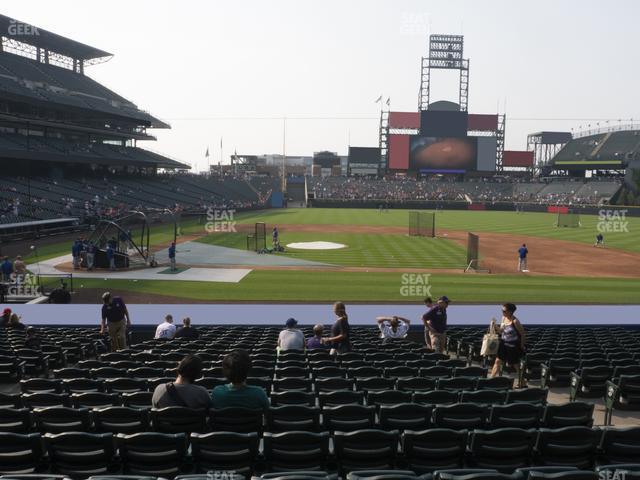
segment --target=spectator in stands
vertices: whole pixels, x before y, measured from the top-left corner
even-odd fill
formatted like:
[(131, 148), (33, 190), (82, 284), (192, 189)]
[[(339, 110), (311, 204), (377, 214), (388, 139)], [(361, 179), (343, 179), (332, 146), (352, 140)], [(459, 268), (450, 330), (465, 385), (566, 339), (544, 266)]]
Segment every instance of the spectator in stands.
[(8, 326), (10, 319), (11, 319), (12, 311), (10, 308), (5, 308), (2, 313), (2, 317), (0, 317), (0, 327), (4, 327)]
[(128, 310), (122, 298), (118, 297), (112, 297), (111, 292), (105, 292), (102, 297), (103, 303), (101, 317), (101, 324), (100, 333), (103, 334), (105, 330), (105, 324), (108, 329), (112, 351), (116, 351), (126, 348), (126, 333), (131, 324)]
[(383, 339), (383, 343), (388, 343), (398, 339), (402, 339), (406, 337), (410, 326), (410, 320), (402, 317), (394, 316), (390, 317), (382, 316), (376, 318), (377, 323), (381, 333), (381, 338)]
[(175, 242), (172, 242), (168, 250), (168, 254), (170, 262), (170, 270), (172, 271), (176, 271), (176, 247)]
[(37, 334), (37, 330), (33, 327), (29, 326), (26, 330), (25, 339), (25, 345), (24, 343), (25, 348), (36, 350), (41, 350), (41, 340)]
[(77, 238), (72, 245), (71, 249), (73, 269), (79, 269), (80, 267), (81, 254), (82, 248), (82, 244), (81, 239)]
[[(432, 349), (432, 347), (428, 328), (427, 327), (425, 323), (424, 334), (425, 344), (427, 348)], [(428, 297), (424, 299), (424, 304), (426, 307), (428, 312), (432, 307), (433, 309), (433, 302), (431, 297)]]
[(176, 331), (174, 338), (184, 338), (190, 340), (197, 340), (199, 337), (199, 333), (197, 329), (191, 326), (191, 321), (190, 317), (186, 317), (182, 319), (183, 326)]
[(107, 247), (106, 252), (107, 258), (109, 262), (109, 267), (111, 271), (116, 270), (115, 257), (115, 251), (113, 246), (110, 242)]
[[(491, 321), (496, 330), (500, 332), (500, 341), (497, 356), (492, 369), (491, 375), (494, 376), (498, 375), (503, 365), (506, 364), (515, 368), (516, 372), (516, 378), (519, 378), (520, 361), (525, 352), (525, 332), (523, 327), (518, 318), (514, 315), (517, 308), (515, 304), (511, 303), (506, 303), (502, 305), (502, 320), (500, 326), (496, 327), (495, 322)], [(517, 384), (516, 389), (522, 386)]]
[(71, 303), (71, 296), (67, 288), (67, 284), (63, 281), (61, 281), (60, 286), (53, 290), (49, 295), (49, 304), (67, 304)]
[(26, 326), (22, 323), (21, 322), (21, 318), (18, 314), (14, 313), (12, 313), (12, 314), (7, 325), (7, 327), (12, 329), (15, 330), (25, 330)]
[(12, 278), (13, 269), (13, 265), (8, 256), (3, 257), (3, 261), (0, 265), (0, 271), (2, 275), (2, 282), (11, 282)]
[(336, 317), (336, 319), (332, 327), (331, 336), (323, 338), (322, 343), (331, 345), (331, 349), (330, 354), (335, 355), (345, 353), (351, 351), (350, 336), (350, 326), (348, 321), (348, 317), (345, 304), (342, 302), (336, 302), (333, 306), (333, 311)]
[(95, 245), (92, 241), (89, 241), (86, 251), (86, 261), (87, 269), (91, 272), (94, 268), (95, 256), (97, 249)]
[(21, 284), (24, 280), (27, 272), (26, 265), (22, 259), (23, 258), (19, 255), (15, 259), (13, 266), (14, 271), (15, 275), (16, 283)]
[(232, 407), (239, 407), (253, 409), (258, 409), (266, 411), (270, 405), (269, 400), (264, 390), (260, 387), (247, 385), (246, 380), (252, 364), (250, 356), (248, 352), (244, 350), (234, 350), (228, 354), (223, 358), (222, 365), (223, 374), (230, 383), (225, 385), (216, 386), (212, 392), (213, 407), (217, 409)]
[(163, 322), (157, 326), (157, 327), (154, 339), (173, 339), (176, 333), (176, 327), (173, 323), (173, 318), (171, 314), (167, 314)]
[(422, 319), (426, 329), (428, 328), (430, 340), (433, 350), (440, 353), (444, 353), (446, 348), (447, 311), (446, 311), (450, 302), (447, 296), (441, 296), (438, 300), (436, 305), (423, 315)]
[(518, 271), (521, 272), (528, 271), (527, 265), (527, 261), (528, 249), (527, 250), (526, 244), (523, 243), (521, 247), (518, 250), (518, 257), (519, 261), (518, 266)]
[(329, 346), (322, 344), (322, 338), (324, 331), (324, 327), (322, 324), (318, 324), (313, 327), (314, 336), (307, 339), (306, 344), (307, 349), (325, 349)]
[(280, 332), (277, 342), (277, 346), (280, 351), (283, 351), (292, 349), (303, 350), (305, 344), (303, 332), (297, 328), (297, 320), (293, 318), (288, 318), (285, 325), (286, 328)]
[(159, 384), (155, 389), (152, 398), (152, 404), (153, 408), (162, 408), (176, 406), (198, 409), (209, 409), (212, 405), (212, 400), (206, 388), (193, 384), (198, 378), (202, 377), (203, 364), (201, 359), (197, 356), (193, 355), (186, 355), (179, 363), (177, 369), (177, 377), (174, 382), (163, 384)]

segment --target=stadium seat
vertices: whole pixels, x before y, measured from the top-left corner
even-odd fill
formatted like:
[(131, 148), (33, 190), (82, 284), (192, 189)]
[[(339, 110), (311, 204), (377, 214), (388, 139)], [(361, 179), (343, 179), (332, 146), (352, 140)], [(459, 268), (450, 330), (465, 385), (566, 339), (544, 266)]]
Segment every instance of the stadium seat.
[(489, 413), (489, 408), (485, 406), (469, 403), (459, 403), (451, 405), (439, 405), (434, 408), (433, 419), (433, 423), (436, 428), (457, 429), (461, 430), (480, 429), (484, 427)]
[(610, 425), (612, 418), (614, 408), (632, 409), (636, 410), (640, 409), (640, 375), (623, 375), (606, 382), (605, 403), (606, 412), (605, 415), (605, 425)]
[(611, 378), (613, 370), (610, 366), (595, 366), (593, 367), (582, 367), (576, 371), (570, 373), (570, 400), (574, 401), (579, 397), (589, 397), (587, 398), (602, 397), (605, 393), (607, 380)]
[[(255, 432), (262, 433), (263, 429), (263, 411), (236, 407), (231, 407), (222, 409), (211, 409), (209, 413), (209, 424), (212, 431), (224, 431), (240, 433), (248, 433)], [(287, 407), (279, 407), (282, 408), (289, 408)]]
[(199, 409), (192, 409), (184, 407), (176, 407), (178, 406), (158, 409), (154, 408), (150, 410), (150, 418), (153, 429), (158, 432), (170, 434), (187, 433), (196, 432), (201, 433), (205, 431), (206, 427), (206, 414), (205, 410)]
[(492, 429), (503, 428), (520, 428), (527, 429), (536, 428), (540, 425), (540, 421), (543, 410), (543, 406), (539, 404), (527, 403), (515, 403), (503, 405), (494, 405), (491, 407), (487, 426)]
[(467, 377), (452, 377), (448, 378), (442, 378), (438, 379), (437, 385), (438, 389), (443, 390), (457, 391), (466, 390), (474, 390), (476, 383), (476, 379)]
[(363, 378), (357, 377), (355, 382), (356, 390), (371, 391), (393, 390), (395, 387), (396, 379), (394, 378), (375, 377)]
[(248, 476), (252, 474), (255, 465), (258, 460), (258, 447), (259, 441), (257, 433), (212, 432), (205, 434), (191, 433), (190, 438), (193, 459), (197, 472), (204, 473), (214, 471), (233, 471), (240, 475)]
[(571, 403), (548, 405), (545, 408), (541, 420), (541, 425), (547, 428), (559, 428), (567, 426), (584, 426), (591, 427), (593, 424), (593, 418), (594, 404), (583, 402), (569, 402)]
[(4, 475), (19, 474), (32, 474), (44, 470), (42, 440), (40, 434), (19, 434), (2, 432), (0, 435), (0, 468), (0, 474)]
[(528, 480), (598, 480), (599, 478), (598, 473), (590, 470), (580, 470), (559, 472), (551, 473), (533, 470), (529, 472)]
[(147, 380), (141, 379), (136, 379), (124, 377), (118, 378), (110, 378), (105, 380), (106, 391), (109, 393), (119, 393), (117, 394), (131, 393), (149, 390), (149, 385)]
[(506, 398), (506, 391), (490, 390), (487, 389), (483, 390), (467, 391), (463, 390), (460, 394), (460, 402), (465, 403), (474, 403), (488, 405), (503, 404)]
[(89, 432), (92, 426), (90, 410), (85, 408), (80, 408), (76, 409), (67, 407), (47, 407), (45, 408), (37, 408), (33, 410), (33, 414), (36, 426), (40, 432), (57, 433), (62, 433), (70, 431), (77, 432)]
[(379, 425), (381, 429), (402, 431), (407, 430), (422, 430), (430, 427), (432, 412), (432, 407), (425, 405), (413, 403), (401, 403), (394, 405), (384, 405), (379, 407)]
[(266, 430), (272, 432), (295, 431), (309, 431), (314, 432), (319, 430), (320, 422), (320, 410), (314, 407), (293, 405), (288, 406), (274, 407), (269, 408), (266, 413)]
[(71, 407), (71, 400), (68, 394), (42, 393), (34, 393), (30, 394), (24, 394), (21, 396), (22, 402), (24, 406), (31, 409), (38, 408), (53, 407), (57, 406), (62, 407)]
[(303, 405), (313, 407), (317, 403), (313, 393), (292, 390), (294, 391), (274, 392), (269, 396), (271, 404), (274, 407), (289, 405)]
[(326, 429), (332, 431), (352, 431), (356, 430), (369, 429), (375, 427), (375, 407), (349, 404), (332, 407), (325, 407), (322, 409), (323, 423)]
[(470, 442), (470, 464), (474, 467), (495, 469), (503, 473), (511, 473), (517, 468), (530, 466), (532, 458), (532, 450), (536, 440), (536, 431), (516, 428), (500, 428), (493, 430), (476, 430), (472, 432)]
[(336, 432), (334, 435), (335, 453), (340, 473), (345, 476), (348, 471), (371, 469), (391, 469), (395, 467), (398, 442), (398, 431), (387, 431), (366, 429), (349, 432)]
[(403, 391), (409, 391), (413, 392), (420, 391), (429, 391), (435, 389), (437, 380), (432, 378), (422, 377), (407, 377), (403, 378), (398, 378), (396, 389)]
[[(312, 390), (312, 383), (310, 379), (293, 377), (289, 378), (281, 378), (273, 380), (272, 385), (272, 389), (277, 392), (291, 390), (299, 390), (309, 392)], [(247, 383), (255, 385), (256, 384), (248, 379)]]
[(436, 470), (460, 468), (464, 465), (465, 451), (469, 434), (464, 430), (460, 431), (448, 429), (430, 429), (421, 431), (405, 431), (402, 437), (402, 449), (408, 468), (417, 473), (430, 473)]
[(25, 434), (31, 431), (32, 425), (32, 421), (31, 414), (28, 408), (0, 408), (0, 432), (8, 433)]
[(122, 400), (122, 405), (127, 407), (140, 408), (152, 408), (152, 400), (153, 392), (143, 391), (145, 392), (139, 392), (125, 393), (119, 396)]
[(512, 389), (513, 385), (513, 379), (508, 377), (500, 376), (489, 378), (478, 378), (476, 385), (476, 389), (481, 390), (485, 389), (496, 390), (508, 390)]
[(412, 398), (411, 392), (395, 390), (384, 390), (382, 391), (369, 391), (366, 395), (367, 405), (374, 405), (378, 406), (385, 405), (393, 405), (403, 403), (410, 403)]
[(300, 432), (294, 431), (279, 433), (264, 433), (264, 453), (267, 470), (273, 472), (303, 470), (324, 470), (327, 464), (329, 449), (329, 432)]
[(515, 403), (534, 403), (547, 404), (548, 389), (536, 388), (530, 387), (525, 389), (513, 390), (508, 390), (505, 402), (506, 404)]
[(433, 391), (417, 392), (413, 393), (412, 401), (415, 403), (442, 405), (458, 403), (459, 393), (454, 391), (444, 390), (431, 390)]
[(440, 365), (429, 367), (419, 369), (419, 376), (433, 378), (446, 378), (451, 377), (452, 373), (452, 368)]
[(579, 359), (572, 357), (552, 357), (545, 363), (541, 363), (541, 387), (544, 388), (548, 386), (569, 386), (571, 379), (571, 373), (579, 367)]
[(357, 392), (352, 390), (334, 390), (336, 391), (324, 392), (320, 392), (318, 395), (319, 406), (322, 408), (327, 407), (353, 404), (364, 405), (364, 401), (365, 393), (361, 391)]
[(604, 429), (602, 439), (599, 448), (601, 457), (598, 463), (613, 464), (628, 464), (640, 462), (640, 427), (634, 426), (635, 427), (617, 428), (608, 428)]
[(20, 394), (14, 394), (0, 393), (0, 408), (22, 408), (23, 406), (22, 400)]
[(146, 432), (129, 435), (118, 434), (116, 438), (124, 473), (132, 475), (140, 475), (169, 478), (183, 472), (187, 447), (187, 440), (184, 433), (169, 434), (165, 433)]
[(103, 408), (111, 406), (120, 406), (120, 397), (116, 394), (110, 394), (99, 392), (87, 392), (85, 393), (79, 393), (70, 395), (71, 401), (73, 408), (87, 408), (92, 409), (99, 408)]
[(340, 390), (354, 390), (354, 380), (350, 378), (334, 377), (329, 378), (319, 378), (315, 380), (315, 391), (319, 393), (322, 392), (330, 392)]
[(112, 434), (108, 433), (102, 434), (71, 432), (56, 434), (45, 434), (43, 438), (52, 467), (52, 472), (70, 476), (74, 478), (84, 478), (93, 475), (116, 473), (119, 468), (115, 463), (114, 454), (114, 440)]
[(513, 474), (514, 480), (528, 480), (530, 472), (539, 472), (552, 474), (553, 473), (560, 473), (570, 471), (578, 471), (577, 467), (565, 466), (533, 466), (529, 467), (520, 468), (516, 469)]
[(414, 472), (407, 470), (356, 470), (348, 473), (346, 479), (349, 480), (417, 480), (420, 478)]
[(86, 378), (75, 378), (71, 379), (63, 379), (63, 387), (64, 391), (70, 394), (77, 394), (91, 392), (105, 392), (105, 386), (103, 382), (99, 380), (95, 380)]
[(467, 366), (463, 367), (453, 367), (453, 377), (468, 377), (485, 378), (487, 375), (487, 369), (482, 367), (472, 366)]
[(591, 429), (587, 427), (578, 426), (576, 427), (566, 427), (558, 429), (540, 429), (535, 448), (535, 461), (537, 465), (560, 466), (573, 466), (580, 469), (592, 469), (602, 432), (596, 429)]
[(96, 431), (101, 432), (105, 432), (129, 434), (143, 432), (149, 430), (150, 423), (149, 418), (149, 411), (146, 409), (140, 409), (128, 407), (114, 406), (109, 407), (93, 409), (93, 418)]
[(64, 392), (62, 381), (57, 379), (35, 378), (25, 380), (20, 380), (20, 386), (21, 392), (26, 394), (35, 393), (51, 393), (60, 394)]

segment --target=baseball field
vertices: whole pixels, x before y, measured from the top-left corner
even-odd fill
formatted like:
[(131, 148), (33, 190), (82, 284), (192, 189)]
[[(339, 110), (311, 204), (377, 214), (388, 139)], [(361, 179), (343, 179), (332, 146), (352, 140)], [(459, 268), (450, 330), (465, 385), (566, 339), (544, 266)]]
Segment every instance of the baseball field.
[[(255, 222), (266, 223), (267, 246), (271, 246), (271, 228), (277, 224), (284, 252), (259, 255), (314, 263), (293, 265), (242, 264), (252, 271), (238, 283), (221, 283), (186, 281), (123, 280), (110, 278), (107, 271), (102, 279), (84, 279), (73, 284), (79, 299), (90, 302), (106, 289), (126, 295), (130, 302), (148, 303), (201, 302), (317, 302), (340, 300), (352, 302), (420, 302), (425, 293), (435, 297), (445, 294), (457, 302), (482, 303), (511, 301), (519, 303), (545, 303), (640, 304), (640, 217), (603, 218), (581, 215), (578, 228), (557, 228), (555, 214), (475, 211), (436, 211), (436, 238), (408, 236), (408, 210), (326, 209), (311, 208), (257, 211), (235, 215), (223, 229), (212, 229), (198, 220), (182, 221), (178, 250), (178, 264), (183, 268), (200, 266), (188, 263), (188, 249), (181, 250), (181, 245), (194, 242), (246, 251), (247, 234), (254, 231)], [(467, 231), (480, 235), (480, 266), (492, 273), (465, 273)], [(151, 242), (154, 250), (163, 251), (172, 239), (173, 226), (157, 226), (152, 229)], [(291, 248), (286, 245), (303, 242), (329, 242), (341, 244), (342, 248), (324, 250)], [(529, 250), (529, 273), (517, 273), (517, 249), (525, 242)], [(69, 253), (69, 244), (50, 245), (39, 250), (39, 260)], [(593, 246), (598, 230), (604, 231), (605, 248)], [(226, 265), (225, 268), (237, 268), (241, 265)]]

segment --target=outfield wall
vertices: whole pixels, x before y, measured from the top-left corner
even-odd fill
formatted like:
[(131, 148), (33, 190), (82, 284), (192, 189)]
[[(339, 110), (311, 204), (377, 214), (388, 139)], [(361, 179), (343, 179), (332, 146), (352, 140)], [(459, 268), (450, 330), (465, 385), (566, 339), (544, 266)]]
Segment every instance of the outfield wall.
[[(330, 325), (334, 320), (330, 304), (132, 304), (128, 306), (133, 326), (148, 326), (160, 324), (166, 314), (172, 314), (177, 325), (184, 316), (190, 316), (193, 326), (222, 324), (245, 325), (283, 325), (287, 318), (294, 317), (303, 325), (313, 325), (319, 323)], [(640, 326), (640, 305), (520, 305), (516, 315), (526, 326), (573, 326), (577, 325), (598, 326)], [(7, 307), (22, 316), (22, 320), (26, 325), (43, 326), (60, 325), (64, 326), (99, 325), (101, 304), (58, 305), (42, 304), (38, 305), (0, 305), (0, 309)], [(398, 315), (409, 319), (413, 325), (421, 328), (421, 317), (425, 310), (423, 305), (356, 304), (347, 306), (351, 325), (374, 325), (376, 316), (387, 316)], [(500, 318), (502, 308), (498, 305), (453, 305), (449, 307), (449, 325), (488, 325), (492, 317)]]

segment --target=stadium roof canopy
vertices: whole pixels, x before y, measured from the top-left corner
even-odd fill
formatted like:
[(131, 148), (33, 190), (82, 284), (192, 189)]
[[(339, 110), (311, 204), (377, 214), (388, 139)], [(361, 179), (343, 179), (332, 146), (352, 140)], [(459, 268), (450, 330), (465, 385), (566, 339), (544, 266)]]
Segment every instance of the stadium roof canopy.
[(110, 53), (105, 51), (70, 39), (54, 33), (4, 15), (0, 15), (0, 31), (4, 37), (80, 60), (89, 60), (114, 56)]

